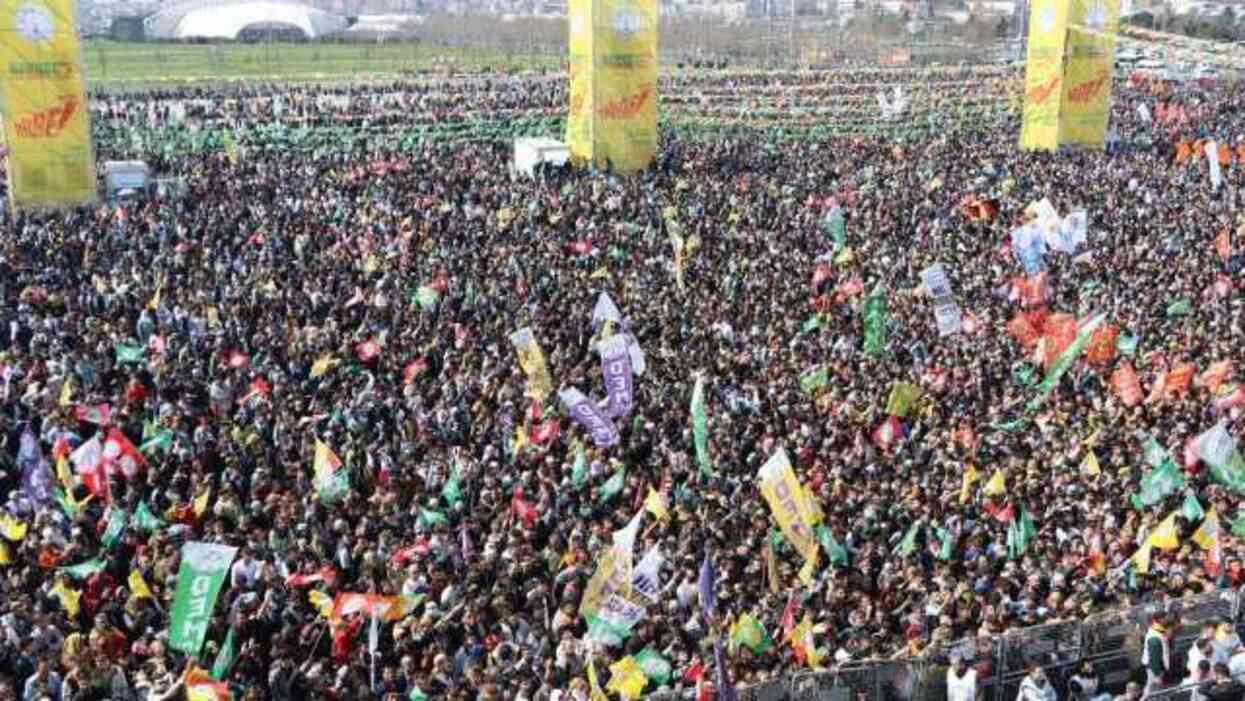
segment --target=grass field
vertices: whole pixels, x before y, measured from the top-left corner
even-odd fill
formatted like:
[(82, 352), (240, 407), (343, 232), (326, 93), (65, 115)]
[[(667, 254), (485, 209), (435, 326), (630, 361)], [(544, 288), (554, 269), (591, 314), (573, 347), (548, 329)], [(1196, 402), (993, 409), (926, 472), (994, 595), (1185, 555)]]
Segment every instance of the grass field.
[(366, 44), (304, 44), (280, 43), (200, 45), (196, 44), (125, 43), (89, 39), (83, 49), (88, 79), (92, 86), (238, 81), (242, 80), (329, 81), (391, 77), (410, 72), (435, 69), (448, 63), (461, 70), (520, 70), (558, 67), (558, 57), (486, 51), (478, 48), (461, 49), (412, 43)]

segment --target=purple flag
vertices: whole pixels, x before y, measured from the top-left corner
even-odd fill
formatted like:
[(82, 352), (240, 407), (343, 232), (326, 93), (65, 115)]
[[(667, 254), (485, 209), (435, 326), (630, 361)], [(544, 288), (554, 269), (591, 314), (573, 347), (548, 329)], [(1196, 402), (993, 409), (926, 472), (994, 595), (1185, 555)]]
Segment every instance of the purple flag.
[(607, 413), (610, 418), (619, 418), (627, 416), (633, 408), (633, 383), (632, 364), (625, 336), (615, 335), (599, 344), (603, 374), (608, 395), (608, 406)]
[(606, 448), (617, 444), (619, 440), (619, 434), (613, 423), (605, 417), (592, 401), (575, 388), (568, 388), (559, 391), (559, 397), (572, 418), (591, 434), (595, 445), (599, 448)]
[(700, 601), (706, 620), (711, 621), (716, 618), (716, 604), (715, 585), (716, 575), (710, 555), (706, 552), (699, 573), (699, 591)]
[(718, 701), (739, 701), (738, 692), (730, 678), (729, 671), (725, 663), (721, 638), (720, 634), (715, 640), (715, 657), (717, 697)]
[(48, 464), (42, 454), (37, 441), (30, 430), (26, 427), (20, 439), (18, 458), (18, 464), (22, 469), (22, 488), (25, 495), (36, 506), (53, 502), (52, 485), (52, 478)]

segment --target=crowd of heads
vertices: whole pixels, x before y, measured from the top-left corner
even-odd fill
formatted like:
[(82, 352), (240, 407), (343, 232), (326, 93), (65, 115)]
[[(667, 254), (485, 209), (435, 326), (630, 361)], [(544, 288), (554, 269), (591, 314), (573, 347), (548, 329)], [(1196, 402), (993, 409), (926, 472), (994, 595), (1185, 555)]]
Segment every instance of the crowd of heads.
[[(647, 647), (672, 662), (670, 688), (695, 689), (694, 669), (714, 667), (713, 641), (743, 614), (752, 614), (777, 642), (763, 653), (732, 645), (723, 664), (738, 685), (806, 669), (782, 634), (784, 610), (808, 616), (825, 663), (928, 656), (956, 641), (988, 640), (1016, 628), (1241, 585), (1245, 574), (1231, 527), (1239, 497), (1193, 459), (1185, 489), (1135, 509), (1149, 436), (1182, 458), (1186, 441), (1220, 421), (1236, 435), (1240, 408), (1221, 410), (1205, 387), (1126, 407), (1108, 381), (1114, 366), (1075, 362), (1036, 413), (1024, 409), (1037, 390), (1017, 377), (1045, 370), (1006, 327), (1023, 308), (1012, 292), (1024, 269), (1005, 244), (1033, 201), (1089, 214), (1088, 240), (1075, 256), (1047, 255), (1042, 309), (1085, 317), (1100, 312), (1139, 343), (1130, 361), (1147, 384), (1177, 364), (1237, 360), (1245, 336), (1240, 188), (1245, 187), (1245, 152), (1231, 158), (1214, 190), (1203, 158), (1176, 160), (1178, 143), (1211, 138), (1234, 149), (1245, 135), (1245, 94), (1237, 84), (1167, 86), (1119, 81), (1112, 101), (1112, 150), (1018, 151), (1019, 115), (985, 128), (948, 110), (940, 129), (900, 140), (883, 134), (790, 142), (761, 131), (695, 139), (668, 135), (651, 169), (627, 176), (584, 169), (545, 169), (534, 179), (509, 174), (509, 142), (283, 150), (279, 145), (188, 153), (161, 151), (158, 130), (142, 145), (153, 164), (184, 179), (182, 196), (4, 216), (0, 238), (0, 353), (6, 530), (0, 585), (0, 691), (28, 700), (174, 698), (192, 661), (167, 645), (182, 545), (195, 540), (240, 548), (195, 665), (208, 668), (231, 630), (239, 655), (224, 679), (241, 699), (383, 698), (586, 699), (588, 659), (606, 680), (610, 663)], [(536, 402), (509, 335), (528, 326), (543, 350), (554, 385), (605, 398), (592, 307), (603, 290), (616, 302), (647, 362), (617, 446), (599, 450), (552, 396)], [(653, 490), (666, 495), (667, 518), (645, 513), (634, 551), (661, 550), (660, 595), (621, 645), (594, 642), (578, 609), (600, 557)], [(824, 513), (823, 525), (847, 551), (846, 561), (823, 560), (808, 584), (757, 486), (756, 470), (781, 446)], [(281, 122), (282, 116), (225, 107), (237, 94), (174, 89), (97, 103), (101, 156), (135, 155), (125, 125), (183, 102), (175, 124)], [(350, 99), (365, 112), (373, 90), (396, 109), (434, 115), (488, 95), (487, 109), (561, 109), (564, 86), (537, 76), (494, 81), (489, 89), (353, 86)], [(141, 470), (111, 473), (106, 497), (57, 474), (57, 456), (115, 428), (144, 450)], [(1222, 567), (1208, 573), (1191, 521), (1178, 520), (1180, 547), (1154, 551), (1145, 573), (1129, 563), (1147, 534), (1191, 496), (1223, 520)], [(367, 617), (326, 615), (310, 592), (403, 595), (411, 610), (381, 625), (373, 656)], [(941, 337), (920, 270), (942, 263), (967, 322), (962, 332)], [(24, 492), (18, 446), (29, 431), (64, 496), (43, 503)], [(905, 381), (922, 389), (893, 444), (874, 440), (893, 387)], [(312, 474), (317, 440), (339, 455), (351, 487), (327, 504)], [(864, 353), (864, 300), (880, 286), (888, 304), (884, 353)], [(705, 381), (710, 471), (697, 468), (689, 406), (696, 377)], [(1022, 552), (1008, 551), (1009, 513), (1030, 515), (1036, 532)], [(715, 569), (716, 617), (704, 615), (699, 578), (707, 557)], [(292, 118), (314, 89), (268, 86)], [(845, 216), (846, 241), (834, 242), (823, 222), (834, 206)], [(995, 212), (979, 220), (964, 215), (965, 197), (989, 199)], [(738, 91), (767, 81), (726, 76), (703, 84)], [(1160, 102), (1187, 108), (1178, 124), (1151, 118)], [(827, 370), (826, 386), (810, 392), (800, 378), (815, 367)], [(699, 241), (676, 266), (670, 237)], [(111, 513), (125, 512), (127, 527), (104, 542)], [(64, 568), (95, 559), (103, 566), (79, 578)], [(981, 491), (997, 471), (1007, 483), (1003, 494)], [(1081, 467), (1090, 450), (1102, 468), (1092, 477)], [(1223, 257), (1214, 242), (1226, 229), (1233, 249)], [(829, 277), (812, 284), (813, 271), (832, 257)], [(626, 482), (612, 495), (600, 488), (621, 473)], [(160, 520), (140, 526), (132, 516), (141, 508)], [(775, 549), (776, 582), (766, 570), (766, 549)], [(421, 303), (420, 288), (439, 290), (434, 303)], [(135, 571), (153, 595), (135, 595)], [(967, 469), (983, 476), (963, 494)], [(86, 409), (108, 404), (107, 421)]]

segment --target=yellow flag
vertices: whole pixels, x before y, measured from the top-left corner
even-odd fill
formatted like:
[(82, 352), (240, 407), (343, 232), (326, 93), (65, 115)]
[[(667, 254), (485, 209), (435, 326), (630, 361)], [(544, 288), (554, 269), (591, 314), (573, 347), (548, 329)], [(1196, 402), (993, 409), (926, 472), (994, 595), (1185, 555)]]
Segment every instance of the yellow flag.
[(650, 487), (644, 503), (647, 510), (658, 520), (665, 520), (668, 515), (668, 507), (665, 499), (662, 494), (655, 489)]
[(960, 499), (961, 503), (968, 503), (971, 499), (971, 486), (980, 480), (981, 474), (972, 464), (967, 465), (962, 477), (962, 485), (960, 493)]
[(157, 289), (147, 305), (147, 309), (155, 311), (159, 306), (161, 299), (161, 287), (157, 285)]
[(1150, 566), (1152, 543), (1148, 540), (1131, 558), (1131, 562), (1135, 571), (1140, 574), (1147, 574)]
[(154, 598), (152, 593), (139, 570), (134, 568), (128, 575), (127, 581), (132, 597), (136, 599)]
[(0, 534), (10, 541), (17, 542), (24, 539), (28, 530), (28, 525), (6, 514), (0, 516)]
[(192, 506), (193, 512), (196, 517), (201, 517), (207, 509), (212, 493), (211, 487), (207, 488), (194, 498)]
[(7, 544), (0, 542), (0, 565), (7, 565), (12, 564), (12, 558)]
[(807, 485), (802, 485), (802, 490), (807, 504), (806, 508), (808, 515), (810, 525), (815, 525), (821, 523), (824, 519), (824, 514), (820, 506), (820, 502), (812, 490)]
[(989, 480), (982, 489), (983, 493), (989, 496), (996, 496), (1004, 494), (1006, 490), (1005, 478), (1001, 469), (997, 469)]
[(341, 460), (327, 444), (316, 438), (315, 447), (315, 451), (313, 463), (313, 474), (320, 479), (324, 479), (333, 475), (342, 465)]
[(308, 592), (308, 599), (312, 605), (323, 618), (328, 619), (332, 619), (333, 603), (333, 598), (323, 592), (316, 590), (312, 590)]
[(62, 455), (56, 458), (56, 470), (58, 478), (62, 484), (68, 497), (72, 499), (71, 493), (74, 485), (73, 477), (68, 465), (69, 461), (67, 455)]
[(1097, 457), (1092, 449), (1087, 451), (1086, 455), (1081, 465), (1081, 471), (1084, 476), (1095, 477), (1101, 474), (1101, 469)]
[(806, 612), (801, 622), (791, 631), (788, 640), (799, 656), (804, 658), (809, 667), (815, 668), (819, 667), (822, 656), (816, 648), (813, 633), (813, 627), (809, 614)]
[(611, 678), (607, 686), (608, 690), (616, 692), (624, 699), (639, 699), (647, 682), (647, 678), (639, 665), (632, 656), (627, 656), (610, 666)]
[(49, 593), (58, 599), (70, 618), (76, 618), (80, 609), (79, 601), (81, 596), (81, 592), (65, 586), (62, 582), (57, 582), (51, 589)]
[(818, 563), (819, 551), (815, 549), (812, 553), (811, 557), (807, 558), (798, 575), (800, 582), (806, 586), (811, 586), (813, 581), (813, 576), (815, 575)]
[(1175, 523), (1177, 512), (1172, 512), (1149, 536), (1146, 544), (1164, 550), (1173, 550), (1179, 548), (1179, 541)]
[(72, 379), (67, 375), (62, 385), (58, 401), (58, 405), (62, 407), (68, 406), (72, 404)]
[(588, 664), (588, 671), (587, 671), (590, 689), (590, 695), (591, 701), (608, 701), (606, 694), (601, 690), (595, 668), (594, 661), (590, 658)]
[(1203, 550), (1209, 550), (1213, 548), (1219, 536), (1219, 520), (1216, 511), (1212, 508), (1206, 515), (1202, 523), (1197, 530), (1190, 538)]
[(513, 455), (517, 456), (528, 443), (528, 439), (527, 434), (524, 428), (521, 426), (516, 428), (516, 433), (512, 441), (511, 447)]
[(340, 361), (329, 355), (325, 355), (314, 362), (310, 372), (310, 377), (314, 379), (320, 377), (326, 373)]

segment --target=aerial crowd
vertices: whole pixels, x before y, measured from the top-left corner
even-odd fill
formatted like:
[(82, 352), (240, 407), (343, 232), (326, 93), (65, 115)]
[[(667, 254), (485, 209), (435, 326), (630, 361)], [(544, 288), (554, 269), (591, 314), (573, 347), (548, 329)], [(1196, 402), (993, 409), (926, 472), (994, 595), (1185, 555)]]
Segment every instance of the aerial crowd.
[[(1109, 150), (1018, 151), (1018, 114), (988, 122), (954, 108), (956, 89), (1009, 99), (1015, 80), (965, 76), (948, 98), (911, 100), (929, 129), (793, 139), (751, 124), (713, 134), (667, 133), (652, 168), (634, 175), (551, 167), (529, 177), (509, 173), (509, 141), (264, 140), (256, 136), (184, 149), (187, 124), (302, 128), (341, 120), (314, 111), (319, 88), (287, 86), (101, 96), (94, 105), (99, 158), (140, 157), (185, 183), (181, 191), (68, 211), (0, 214), (0, 699), (345, 699), (513, 699), (559, 701), (664, 689), (700, 695), (817, 667), (940, 654), (951, 642), (989, 640), (1012, 629), (1245, 584), (1234, 449), (1198, 438), (1239, 436), (1245, 395), (1240, 353), (1245, 338), (1245, 91), (1238, 85), (1117, 81)], [(448, 109), (552, 110), (565, 93), (546, 77), (355, 87), (343, 111), (383, 102), (435, 122)], [(169, 645), (187, 542), (237, 547), (195, 657)], [(800, 512), (816, 513), (817, 561), (810, 565), (758, 486), (758, 470), (781, 450), (802, 488)], [(591, 615), (602, 561), (622, 535), (651, 588), (624, 592), (634, 619), (620, 629)], [(558, 392), (573, 387), (608, 416), (619, 388), (605, 383), (599, 351), (610, 338), (626, 339), (629, 403), (608, 420), (616, 439), (589, 430)], [(1054, 238), (1035, 257), (1028, 231), (1084, 211), (1083, 241)], [(764, 88), (754, 77), (703, 79), (702, 94)], [(137, 143), (126, 130), (137, 114), (157, 117)], [(539, 361), (515, 349), (521, 329), (540, 347)], [(1218, 145), (1218, 187), (1205, 154), (1207, 141)], [(228, 109), (258, 94), (267, 110)], [(921, 275), (941, 263), (946, 290)], [(400, 128), (392, 114), (368, 126)], [(603, 292), (618, 313), (599, 315)], [(934, 311), (955, 305), (954, 325)]]

